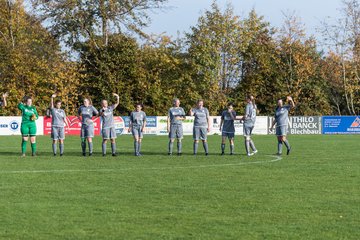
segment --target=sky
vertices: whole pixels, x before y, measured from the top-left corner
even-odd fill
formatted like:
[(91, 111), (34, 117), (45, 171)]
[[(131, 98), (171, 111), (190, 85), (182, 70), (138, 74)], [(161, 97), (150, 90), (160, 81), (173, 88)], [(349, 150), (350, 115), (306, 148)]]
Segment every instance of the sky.
[[(217, 0), (218, 4), (223, 10), (228, 2), (233, 5), (235, 14), (242, 16), (247, 16), (250, 11), (254, 8), (258, 14), (264, 16), (266, 21), (270, 22), (271, 26), (276, 27), (281, 27), (284, 19), (283, 12), (295, 12), (295, 15), (299, 17), (305, 25), (305, 28), (308, 35), (313, 35), (317, 38), (321, 38), (321, 34), (316, 30), (321, 26), (321, 22), (326, 20), (329, 17), (335, 18), (339, 17), (339, 9), (342, 7), (341, 0)], [(152, 21), (149, 27), (143, 30), (148, 33), (160, 34), (164, 33), (177, 38), (179, 32), (182, 37), (184, 32), (190, 32), (190, 27), (196, 25), (198, 18), (207, 10), (211, 8), (212, 0), (169, 0), (166, 5), (168, 9), (154, 12), (150, 14)]]

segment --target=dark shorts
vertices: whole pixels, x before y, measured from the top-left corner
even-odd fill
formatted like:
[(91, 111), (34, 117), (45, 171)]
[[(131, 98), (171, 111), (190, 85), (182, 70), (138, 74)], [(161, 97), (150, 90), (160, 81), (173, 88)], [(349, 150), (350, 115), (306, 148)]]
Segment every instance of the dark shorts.
[(231, 132), (222, 132), (222, 136), (225, 137), (230, 138), (228, 139), (233, 139), (235, 137), (235, 133), (233, 132), (229, 133)]

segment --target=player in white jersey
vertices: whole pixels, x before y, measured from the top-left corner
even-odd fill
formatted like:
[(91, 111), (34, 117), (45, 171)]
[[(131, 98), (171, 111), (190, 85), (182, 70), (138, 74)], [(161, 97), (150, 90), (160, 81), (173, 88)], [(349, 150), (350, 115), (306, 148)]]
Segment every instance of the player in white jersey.
[(57, 153), (57, 143), (59, 140), (59, 144), (60, 156), (62, 156), (64, 152), (65, 127), (66, 123), (66, 116), (65, 112), (61, 107), (62, 102), (60, 100), (56, 100), (54, 105), (54, 98), (56, 98), (56, 93), (51, 96), (50, 108), (50, 112), (52, 117), (51, 135), (52, 141), (53, 139), (52, 145), (53, 153), (55, 157)]
[(99, 111), (102, 122), (102, 135), (103, 139), (102, 146), (102, 153), (104, 157), (106, 154), (106, 149), (107, 141), (110, 139), (111, 142), (112, 156), (116, 156), (116, 132), (114, 122), (114, 114), (113, 116), (114, 111), (119, 104), (119, 95), (115, 93), (112, 94), (116, 97), (116, 103), (110, 106), (108, 106), (108, 104), (107, 100), (102, 100), (101, 104), (102, 108)]
[(270, 129), (271, 133), (276, 123), (276, 133), (278, 141), (278, 150), (277, 155), (281, 155), (282, 153), (282, 144), (284, 143), (287, 148), (287, 155), (289, 155), (291, 148), (290, 144), (287, 139), (286, 137), (288, 128), (289, 120), (289, 111), (295, 107), (295, 104), (292, 98), (293, 97), (287, 96), (286, 100), (290, 103), (286, 105), (284, 105), (282, 99), (279, 99), (277, 103), (277, 107), (275, 111), (275, 115)]

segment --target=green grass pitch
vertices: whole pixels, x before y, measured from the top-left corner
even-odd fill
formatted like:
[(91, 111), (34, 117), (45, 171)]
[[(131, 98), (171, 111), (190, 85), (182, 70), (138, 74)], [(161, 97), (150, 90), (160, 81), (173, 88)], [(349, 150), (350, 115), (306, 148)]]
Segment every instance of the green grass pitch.
[(65, 157), (52, 157), (50, 140), (48, 136), (38, 137), (38, 156), (20, 158), (20, 137), (0, 137), (0, 239), (276, 239), (360, 239), (360, 153), (359, 148), (360, 136), (289, 136), (293, 149), (291, 155), (278, 158), (272, 155), (276, 152), (276, 140), (274, 136), (253, 136), (259, 150), (258, 154), (250, 158), (245, 156), (243, 138), (236, 136), (236, 155), (219, 156), (220, 136), (209, 136), (210, 155), (205, 157), (200, 143), (198, 156), (192, 156), (192, 138), (187, 136), (184, 140), (184, 156), (167, 156), (167, 138), (163, 136), (144, 136), (142, 157), (133, 157), (133, 143), (130, 136), (121, 136), (117, 139), (119, 156), (101, 157), (101, 137), (95, 137), (95, 155), (91, 157), (81, 157), (79, 137), (67, 137), (65, 144)]

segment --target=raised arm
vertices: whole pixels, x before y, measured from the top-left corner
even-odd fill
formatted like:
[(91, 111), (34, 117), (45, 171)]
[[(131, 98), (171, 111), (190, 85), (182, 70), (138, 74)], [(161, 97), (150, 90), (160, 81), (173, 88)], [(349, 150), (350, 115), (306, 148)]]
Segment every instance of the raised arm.
[(113, 96), (117, 97), (116, 98), (116, 103), (114, 105), (114, 109), (116, 109), (116, 108), (119, 104), (119, 95), (115, 93), (113, 93)]
[(252, 104), (255, 109), (257, 109), (255, 101), (255, 98), (252, 96), (250, 96), (250, 99)]
[(24, 103), (22, 102), (21, 101), (18, 105), (18, 109), (22, 111), (24, 111)]
[(295, 108), (295, 104), (291, 96), (287, 96), (287, 100), (290, 104), (291, 108)]
[(244, 117), (243, 115), (243, 120), (249, 120), (247, 119), (251, 118), (251, 106), (250, 108), (249, 104), (247, 104), (245, 110)]
[(52, 94), (51, 98), (50, 107), (50, 108), (54, 108), (54, 97), (55, 99), (57, 95), (56, 94)]
[(8, 93), (6, 92), (2, 95), (3, 101), (3, 107), (6, 107), (7, 105), (7, 101)]

